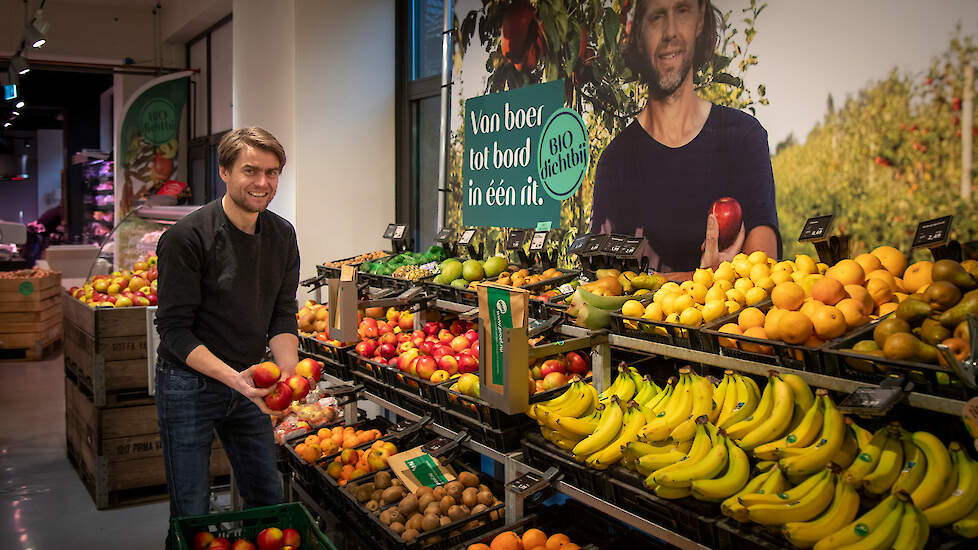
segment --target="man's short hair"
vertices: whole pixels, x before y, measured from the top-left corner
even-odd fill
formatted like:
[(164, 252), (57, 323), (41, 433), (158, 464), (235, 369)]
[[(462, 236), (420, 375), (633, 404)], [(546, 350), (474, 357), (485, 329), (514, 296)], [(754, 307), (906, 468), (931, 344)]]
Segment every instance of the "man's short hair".
[[(701, 34), (696, 38), (691, 70), (695, 73), (711, 62), (719, 40), (718, 30), (719, 12), (712, 4), (711, 0), (697, 0), (698, 4), (704, 8), (703, 22)], [(636, 76), (640, 77), (644, 80), (648, 80), (652, 74), (648, 54), (641, 51), (640, 44), (645, 11), (649, 0), (638, 0), (635, 8), (631, 30), (624, 46), (623, 55), (626, 64)]]
[(268, 131), (260, 127), (254, 126), (230, 131), (224, 135), (217, 149), (219, 166), (224, 169), (230, 171), (244, 146), (249, 146), (272, 153), (278, 158), (280, 171), (284, 166), (286, 162), (285, 150), (279, 141)]

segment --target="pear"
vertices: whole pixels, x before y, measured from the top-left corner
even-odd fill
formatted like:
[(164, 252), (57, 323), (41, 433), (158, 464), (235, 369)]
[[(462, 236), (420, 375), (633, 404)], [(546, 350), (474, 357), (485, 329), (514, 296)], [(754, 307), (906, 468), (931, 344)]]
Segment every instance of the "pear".
[(931, 315), (931, 306), (926, 302), (908, 297), (899, 304), (895, 312), (895, 316), (911, 324), (917, 324)]
[(876, 326), (873, 333), (873, 338), (879, 348), (884, 349), (885, 343), (891, 335), (898, 333), (905, 333), (909, 334), (911, 329), (910, 325), (905, 321), (896, 317), (887, 317)]
[(928, 318), (924, 320), (919, 329), (915, 330), (920, 339), (928, 344), (935, 345), (953, 336), (951, 330), (945, 327), (939, 322), (933, 319)]
[(924, 343), (911, 333), (898, 332), (893, 334), (888, 337), (883, 348), (883, 353), (885, 357), (896, 360), (915, 361), (929, 363), (937, 363), (939, 355), (937, 348), (932, 345)]
[(934, 282), (941, 281), (948, 281), (964, 291), (975, 289), (978, 284), (976, 284), (975, 278), (957, 262), (949, 259), (935, 261), (932, 271), (932, 277)]
[(937, 319), (944, 326), (952, 329), (967, 319), (967, 314), (978, 315), (978, 290), (973, 290), (966, 293), (957, 304), (941, 314)]
[(951, 282), (945, 280), (935, 281), (929, 285), (924, 293), (924, 300), (929, 303), (931, 307), (939, 311), (945, 310), (955, 305), (961, 300), (962, 294), (958, 286)]

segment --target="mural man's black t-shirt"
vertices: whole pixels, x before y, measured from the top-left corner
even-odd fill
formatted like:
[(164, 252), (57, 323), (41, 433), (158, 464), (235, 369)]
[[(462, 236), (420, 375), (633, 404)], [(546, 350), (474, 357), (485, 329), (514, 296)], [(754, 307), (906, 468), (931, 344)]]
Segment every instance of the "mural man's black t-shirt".
[[(735, 109), (713, 105), (704, 126), (698, 135), (686, 145), (676, 148), (667, 147), (652, 138), (636, 119), (612, 140), (599, 159), (595, 178), (592, 213), (592, 234), (609, 232), (646, 237), (653, 252), (649, 254), (652, 267), (660, 271), (691, 271), (699, 266), (709, 210), (714, 200), (728, 196), (735, 198), (742, 207), (745, 229), (748, 233), (755, 227), (766, 225), (778, 232), (775, 191), (766, 131), (754, 117)], [(781, 247), (779, 235), (778, 252), (780, 257)]]

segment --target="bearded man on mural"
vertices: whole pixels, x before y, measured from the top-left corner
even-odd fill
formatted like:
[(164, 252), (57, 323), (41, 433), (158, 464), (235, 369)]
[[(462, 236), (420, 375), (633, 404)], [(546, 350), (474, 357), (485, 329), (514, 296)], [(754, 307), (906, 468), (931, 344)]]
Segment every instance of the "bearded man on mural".
[[(696, 267), (714, 267), (741, 252), (763, 251), (773, 258), (780, 257), (781, 246), (775, 200), (775, 191), (766, 130), (750, 114), (708, 102), (695, 94), (692, 74), (709, 62), (717, 45), (717, 12), (709, 0), (638, 0), (633, 23), (623, 54), (628, 65), (648, 87), (648, 100), (642, 112), (605, 148), (596, 169), (591, 226), (594, 233), (617, 233), (646, 237), (650, 247), (643, 251), (652, 268), (675, 280), (689, 279)], [(713, 202), (723, 197), (734, 197), (742, 207), (742, 225), (733, 243), (720, 251), (718, 219), (710, 212)]]

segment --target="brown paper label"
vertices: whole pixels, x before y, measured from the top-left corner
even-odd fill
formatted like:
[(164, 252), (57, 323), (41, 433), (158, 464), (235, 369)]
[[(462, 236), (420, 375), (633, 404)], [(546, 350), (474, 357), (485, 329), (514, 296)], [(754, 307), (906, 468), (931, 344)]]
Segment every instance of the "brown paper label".
[(388, 464), (393, 472), (409, 491), (413, 493), (423, 486), (433, 487), (447, 483), (456, 479), (456, 475), (451, 467), (443, 465), (437, 459), (422, 451), (422, 446), (416, 447), (389, 457)]

